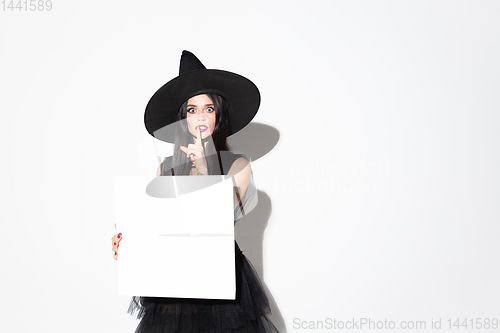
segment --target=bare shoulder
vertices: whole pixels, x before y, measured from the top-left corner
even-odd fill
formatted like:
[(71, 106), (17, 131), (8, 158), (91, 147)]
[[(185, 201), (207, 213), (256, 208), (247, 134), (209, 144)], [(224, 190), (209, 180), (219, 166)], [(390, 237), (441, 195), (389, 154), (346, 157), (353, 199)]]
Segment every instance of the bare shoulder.
[(228, 172), (228, 175), (236, 175), (241, 173), (244, 174), (248, 174), (248, 177), (251, 171), (251, 166), (248, 160), (243, 157), (240, 157), (234, 161), (230, 168)]

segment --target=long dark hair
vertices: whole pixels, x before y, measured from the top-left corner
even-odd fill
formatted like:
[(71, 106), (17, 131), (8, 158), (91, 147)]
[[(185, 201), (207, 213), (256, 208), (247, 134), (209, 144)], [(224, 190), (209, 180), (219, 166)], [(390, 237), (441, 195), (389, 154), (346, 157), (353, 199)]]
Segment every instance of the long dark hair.
[[(214, 105), (216, 120), (213, 132), (211, 136), (203, 140), (203, 142), (208, 141), (206, 149), (204, 143), (202, 145), (207, 163), (208, 175), (221, 175), (221, 169), (220, 159), (218, 151), (231, 150), (227, 142), (227, 137), (229, 132), (228, 119), (227, 103), (222, 96), (215, 94), (206, 94), (211, 100)], [(171, 169), (173, 169), (175, 175), (189, 175), (191, 170), (191, 160), (187, 159), (185, 153), (180, 150), (181, 146), (187, 147), (190, 143), (194, 143), (194, 136), (189, 132), (186, 119), (187, 109), (187, 99), (179, 109), (177, 117), (176, 133), (172, 163), (170, 166), (166, 166), (162, 169), (167, 169), (166, 174), (171, 174)]]

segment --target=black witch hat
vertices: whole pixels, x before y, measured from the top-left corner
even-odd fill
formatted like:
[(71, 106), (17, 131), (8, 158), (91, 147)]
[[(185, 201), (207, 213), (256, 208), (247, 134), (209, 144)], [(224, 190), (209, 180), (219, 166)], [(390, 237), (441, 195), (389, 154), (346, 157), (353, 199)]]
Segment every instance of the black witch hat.
[(228, 106), (228, 115), (229, 135), (236, 133), (249, 124), (256, 114), (260, 104), (260, 94), (258, 89), (252, 81), (240, 75), (226, 71), (206, 68), (196, 56), (190, 52), (184, 50), (180, 61), (179, 76), (166, 83), (154, 94), (147, 105), (144, 118), (147, 131), (156, 138), (164, 141), (173, 143), (175, 139), (175, 126), (166, 127), (177, 122), (177, 114), (181, 105), (191, 97), (201, 94), (218, 94), (226, 99)]

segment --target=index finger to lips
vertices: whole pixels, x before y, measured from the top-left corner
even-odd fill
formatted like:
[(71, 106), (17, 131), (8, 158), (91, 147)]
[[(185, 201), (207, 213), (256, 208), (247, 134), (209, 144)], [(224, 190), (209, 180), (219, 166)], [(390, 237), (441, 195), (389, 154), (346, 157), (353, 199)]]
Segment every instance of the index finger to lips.
[(199, 146), (201, 146), (201, 132), (199, 124), (197, 127), (197, 136), (195, 144)]

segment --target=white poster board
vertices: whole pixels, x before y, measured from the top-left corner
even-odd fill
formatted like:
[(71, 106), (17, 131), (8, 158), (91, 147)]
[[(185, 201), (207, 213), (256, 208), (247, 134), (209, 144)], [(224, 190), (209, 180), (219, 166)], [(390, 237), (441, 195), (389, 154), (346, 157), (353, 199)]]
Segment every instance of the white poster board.
[(236, 286), (235, 275), (233, 189), (232, 177), (224, 176), (177, 176), (173, 177), (158, 177), (152, 180), (151, 177), (115, 177), (115, 204), (117, 231), (124, 235), (118, 250), (118, 287), (120, 295), (166, 297), (218, 299), (235, 299)]

